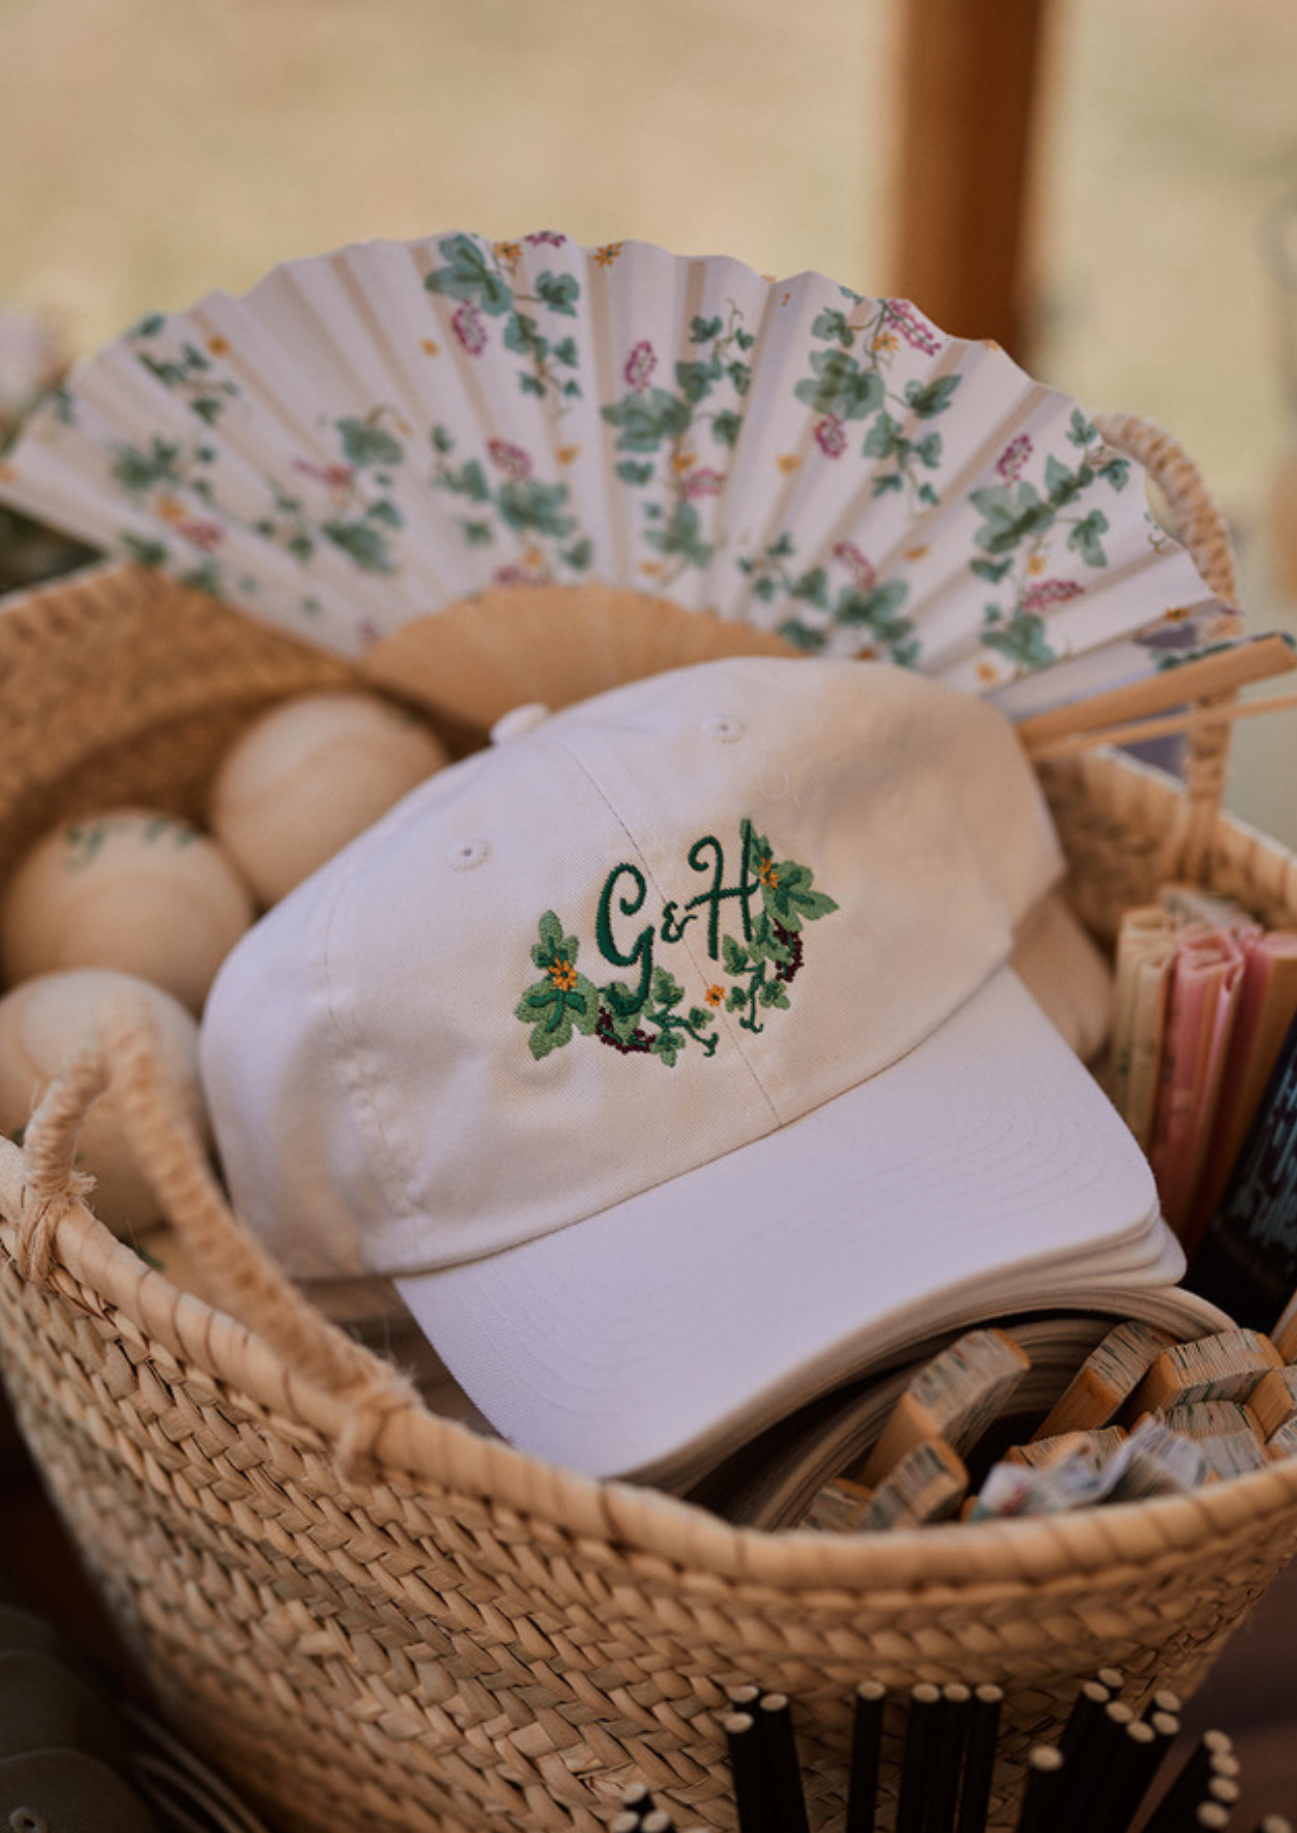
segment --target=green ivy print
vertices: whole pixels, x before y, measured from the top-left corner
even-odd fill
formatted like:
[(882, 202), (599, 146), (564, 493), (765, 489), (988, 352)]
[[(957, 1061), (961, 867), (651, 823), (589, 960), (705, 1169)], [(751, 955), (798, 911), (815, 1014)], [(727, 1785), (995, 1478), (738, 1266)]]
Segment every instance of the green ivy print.
[[(825, 307), (812, 323), (812, 335), (823, 347), (809, 353), (810, 375), (797, 382), (793, 393), (823, 419), (815, 435), (821, 450), (834, 457), (856, 437), (861, 454), (873, 460), (871, 489), (875, 498), (892, 492), (907, 492), (916, 508), (935, 508), (940, 500), (933, 478), (943, 459), (941, 432), (926, 426), (948, 409), (962, 379), (957, 373), (922, 382), (911, 379), (898, 391), (889, 387), (889, 373), (903, 345), (935, 356), (941, 343), (905, 302), (893, 300), (868, 301), (844, 290), (854, 312)], [(852, 320), (861, 307), (872, 307), (858, 324)]]
[[(944, 456), (940, 431), (928, 425), (949, 409), (961, 378), (954, 374), (892, 388), (889, 374), (903, 344), (936, 355), (941, 342), (904, 301), (868, 301), (842, 288), (849, 310), (825, 306), (812, 323), (812, 336), (819, 346), (808, 353), (810, 373), (796, 382), (793, 392), (817, 417), (811, 434), (823, 458), (838, 460), (853, 450), (869, 461), (873, 497), (904, 493), (914, 516), (937, 508), (941, 500), (934, 480)], [(792, 534), (787, 529), (757, 552), (738, 558), (758, 601), (788, 607), (776, 631), (795, 647), (811, 653), (823, 649), (835, 628), (860, 632), (860, 649), (908, 667), (919, 666), (921, 652), (912, 621), (902, 614), (910, 588), (904, 579), (877, 580), (854, 544), (838, 543), (833, 558), (843, 566), (796, 566)]]
[(210, 425), (215, 425), (226, 406), (238, 397), (240, 391), (234, 381), (221, 376), (211, 353), (202, 351), (192, 339), (186, 339), (174, 356), (157, 355), (150, 346), (166, 329), (167, 317), (154, 313), (142, 319), (127, 336), (126, 342), (147, 371), (168, 390), (183, 396), (192, 412)]
[(726, 481), (723, 466), (734, 449), (742, 423), (741, 405), (751, 388), (752, 370), (748, 358), (756, 339), (733, 304), (725, 315), (693, 316), (688, 341), (695, 355), (676, 362), (668, 387), (655, 379), (660, 360), (648, 339), (635, 343), (625, 359), (622, 375), (625, 391), (619, 399), (601, 408), (602, 417), (616, 432), (615, 450), (624, 455), (616, 467), (619, 480), (639, 496), (643, 539), (662, 558), (643, 569), (665, 587), (689, 567), (706, 568), (714, 553), (714, 544), (705, 539), (699, 501), (719, 495)]
[(486, 463), (475, 456), (455, 463), (456, 442), (448, 428), (440, 424), (433, 427), (430, 441), (435, 455), (431, 486), (461, 499), (467, 511), (456, 520), (468, 545), (487, 548), (499, 540), (501, 530), (527, 544), (526, 583), (548, 583), (564, 572), (578, 575), (590, 569), (594, 549), (571, 510), (568, 486), (535, 477), (532, 457), (520, 447), (496, 438), (488, 442)]
[(1059, 659), (1047, 637), (1048, 610), (1083, 594), (1084, 586), (1070, 577), (1050, 574), (1049, 555), (1059, 533), (1064, 532), (1066, 550), (1088, 568), (1103, 569), (1108, 563), (1103, 539), (1111, 526), (1101, 506), (1084, 507), (1082, 500), (1097, 484), (1119, 493), (1130, 479), (1130, 460), (1106, 451), (1092, 422), (1078, 408), (1071, 416), (1067, 437), (1077, 456), (1071, 465), (1051, 452), (1045, 459), (1043, 491), (1019, 474), (1032, 452), (1025, 435), (1010, 443), (998, 462), (1001, 482), (971, 492), (970, 499), (982, 519), (974, 539), (980, 553), (970, 561), (971, 574), (1006, 593), (984, 603), (981, 642), (1023, 669), (1040, 669)]
[[(754, 598), (768, 604), (783, 599), (792, 609), (777, 627), (778, 633), (795, 648), (812, 654), (824, 647), (828, 626), (849, 628), (860, 633), (860, 653), (877, 653), (902, 666), (918, 667), (921, 653), (912, 622), (901, 613), (910, 589), (900, 578), (880, 583), (869, 574), (858, 551), (850, 542), (836, 544), (831, 565), (819, 564), (804, 568), (794, 567), (795, 549), (791, 536), (785, 532), (755, 556), (742, 557), (738, 564), (751, 581)], [(824, 614), (820, 620), (805, 616), (806, 611)]]
[[(741, 869), (737, 885), (723, 886), (724, 853), (714, 836), (705, 836), (690, 849), (689, 864), (696, 873), (714, 867), (714, 884), (681, 906), (674, 899), (663, 908), (658, 924), (641, 931), (630, 954), (620, 952), (605, 926), (623, 875), (631, 879), (639, 895), (620, 902), (622, 913), (638, 913), (647, 887), (637, 867), (617, 866), (603, 888), (597, 947), (609, 964), (641, 966), (639, 989), (620, 979), (597, 985), (578, 967), (579, 939), (567, 933), (554, 910), (544, 912), (530, 957), (543, 976), (524, 992), (514, 1016), (531, 1027), (530, 1050), (537, 1060), (568, 1044), (576, 1033), (592, 1037), (624, 1054), (648, 1054), (673, 1067), (683, 1050), (695, 1042), (711, 1058), (721, 1038), (712, 1027), (717, 1009), (738, 1013), (739, 1026), (757, 1034), (764, 1029), (763, 1014), (790, 1006), (789, 990), (804, 961), (804, 926), (837, 910), (835, 900), (815, 887), (812, 869), (796, 862), (778, 860), (768, 840), (744, 820), (740, 830)], [(677, 944), (705, 907), (709, 910), (707, 951), (725, 978), (709, 984), (701, 1001), (686, 1005), (686, 989), (653, 955), (654, 946)], [(737, 899), (742, 913), (741, 939), (719, 925), (722, 902)]]
[[(281, 480), (267, 480), (270, 509), (247, 525), (250, 531), (303, 563), (310, 560), (323, 540), (342, 550), (360, 571), (388, 576), (398, 570), (391, 539), (405, 524), (396, 496), (396, 473), (406, 454), (401, 440), (383, 424), (393, 411), (379, 408), (364, 419), (346, 416), (332, 423), (338, 457), (321, 465), (299, 461), (296, 472), (327, 492), (331, 508), (322, 516)], [(218, 504), (211, 475), (220, 454), (204, 442), (186, 448), (155, 435), (145, 447), (118, 445), (111, 461), (111, 477), (128, 496), (154, 509), (163, 529), (176, 529), (174, 542), (159, 535), (147, 540), (125, 534), (122, 546), (140, 564), (165, 567), (187, 584), (237, 599), (241, 582), (228, 578), (217, 552), (233, 519)]]
[(525, 359), (518, 373), (522, 393), (558, 402), (560, 409), (581, 397), (582, 389), (576, 374), (580, 359), (576, 340), (569, 332), (556, 337), (540, 329), (540, 311), (561, 319), (576, 319), (581, 285), (574, 275), (546, 270), (538, 276), (533, 294), (518, 291), (514, 280), (521, 251), (517, 244), (502, 244), (495, 248), (463, 234), (441, 239), (437, 249), (446, 264), (432, 269), (423, 281), (427, 290), (458, 303), (450, 318), (453, 333), (469, 356), (480, 356), (489, 344), (488, 320), (501, 320), (503, 347)]
[[(596, 404), (592, 330), (622, 244), (584, 250), (548, 230), (508, 243), (460, 233), (410, 245), (416, 317), (393, 315), (394, 365), (439, 391), (438, 364), (469, 377), (481, 357), (498, 418), (491, 426), (456, 421), (449, 405), (410, 425), (406, 401), (352, 399), (351, 367), (341, 366), (335, 392), (322, 372), (319, 417), (298, 451), (281, 452), (274, 406), (247, 377), (255, 348), (237, 349), (240, 301), (226, 302), (217, 331), (212, 315), (147, 315), (122, 340), (152, 390), (169, 396), (155, 429), (112, 431), (94, 390), (61, 383), (48, 393), (32, 427), (54, 452), (95, 467), (126, 507), (113, 551), (235, 603), (336, 626), (345, 643), (362, 649), (388, 622), (367, 584), (401, 579), (412, 566), (410, 526), (442, 506), (433, 535), (462, 552), (465, 591), (605, 577), (624, 547), (596, 545), (599, 528), (632, 530), (628, 574), (615, 580), (762, 625), (802, 652), (873, 655), (911, 669), (935, 665), (974, 688), (995, 688), (1050, 665), (1093, 637), (1085, 599), (1130, 541), (1129, 460), (1106, 449), (1092, 421), (1069, 404), (1045, 432), (1020, 433), (955, 497), (948, 415), (974, 403), (960, 399), (963, 352), (907, 304), (813, 281), (711, 294), (678, 326), (628, 331)], [(1152, 626), (1118, 633), (1168, 668), (1214, 647), (1224, 617), (1188, 585), (1176, 587), (1186, 601)], [(970, 625), (939, 657), (925, 648), (923, 604), (966, 590)], [(790, 369), (773, 352), (763, 368), (757, 338), (787, 304), (799, 315)], [(284, 573), (263, 557), (266, 544), (301, 569), (301, 586), (282, 604)], [(734, 456), (746, 429), (749, 447), (743, 458), (752, 496), (733, 502)], [(259, 479), (227, 452), (275, 451)], [(803, 514), (809, 493), (823, 491), (824, 516)], [(331, 561), (341, 556), (356, 579), (353, 594)], [(842, 532), (811, 544), (810, 521)], [(1146, 517), (1151, 546), (1172, 545)], [(688, 1016), (663, 995), (655, 1010)], [(866, 550), (879, 527), (877, 567)], [(583, 508), (592, 484), (600, 513)], [(595, 482), (605, 456), (614, 475)]]
[(127, 815), (94, 817), (69, 824), (63, 831), (60, 863), (64, 869), (74, 873), (88, 869), (99, 858), (106, 844), (115, 836), (127, 835), (149, 846), (185, 850), (200, 839), (199, 830), (181, 819), (160, 813), (140, 819)]

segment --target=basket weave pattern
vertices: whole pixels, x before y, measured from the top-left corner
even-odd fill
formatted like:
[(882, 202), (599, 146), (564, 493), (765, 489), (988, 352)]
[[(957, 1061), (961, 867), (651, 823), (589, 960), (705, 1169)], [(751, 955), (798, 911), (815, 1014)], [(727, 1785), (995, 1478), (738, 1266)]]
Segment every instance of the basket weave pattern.
[[(0, 1364), (23, 1435), (116, 1622), (178, 1730), (287, 1833), (351, 1823), (381, 1833), (602, 1828), (628, 1781), (647, 1780), (686, 1826), (734, 1826), (722, 1724), (726, 1687), (752, 1680), (793, 1697), (813, 1827), (833, 1828), (844, 1812), (852, 1693), (858, 1680), (1001, 1682), (1007, 1693), (994, 1822), (1010, 1826), (1026, 1748), (1057, 1731), (1079, 1681), (1103, 1665), (1189, 1693), (1221, 1644), (1297, 1549), (1297, 1461), (1185, 1497), (1048, 1519), (864, 1536), (742, 1531), (653, 1491), (588, 1481), (482, 1439), (391, 1392), (372, 1427), (367, 1465), (345, 1455), (357, 1404), (322, 1335), (317, 1361), (284, 1353), (271, 1283), (254, 1318), (181, 1291), (105, 1231), (79, 1199), (68, 1146), (61, 1181), (0, 1141)], [(214, 761), (244, 721), (277, 697), (353, 679), (349, 672), (159, 580), (119, 568), (26, 595), (0, 617), (0, 857), (9, 861), (56, 817), (127, 798), (197, 816)], [(1112, 936), (1121, 910), (1184, 870), (1252, 904), (1270, 924), (1297, 924), (1297, 861), (1218, 814), (1220, 732), (1206, 719), (1189, 791), (1111, 756), (1077, 756), (1043, 771), (1080, 910), (1099, 936)]]

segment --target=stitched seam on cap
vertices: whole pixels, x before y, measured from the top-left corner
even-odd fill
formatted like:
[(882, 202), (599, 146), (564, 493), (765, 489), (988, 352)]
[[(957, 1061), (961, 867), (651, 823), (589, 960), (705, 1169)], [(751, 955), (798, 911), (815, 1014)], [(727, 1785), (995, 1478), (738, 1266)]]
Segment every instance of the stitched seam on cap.
[[(345, 896), (355, 888), (355, 869), (343, 878), (321, 915), (319, 963), (327, 1026), (338, 1047), (339, 1059), (350, 1071), (349, 1095), (355, 1125), (365, 1149), (365, 1161), (384, 1206), (384, 1214), (368, 1220), (381, 1228), (398, 1221), (404, 1231), (421, 1219), (411, 1200), (411, 1172), (401, 1173), (391, 1138), (384, 1125), (374, 1090), (382, 1082), (381, 1062), (354, 1022), (354, 1001), (351, 1023), (334, 998), (338, 985), (332, 970), (331, 937)], [(372, 1274), (364, 1244), (364, 1229), (358, 1224), (356, 1232), (361, 1259)], [(367, 859), (377, 841), (370, 841), (357, 865)], [(399, 1201), (393, 1201), (392, 1185), (396, 1186)]]

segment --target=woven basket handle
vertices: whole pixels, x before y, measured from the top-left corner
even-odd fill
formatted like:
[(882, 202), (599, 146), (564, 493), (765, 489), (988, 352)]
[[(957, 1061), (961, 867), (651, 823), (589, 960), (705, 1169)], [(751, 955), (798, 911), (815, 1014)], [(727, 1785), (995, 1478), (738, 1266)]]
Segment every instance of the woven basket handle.
[(293, 1284), (231, 1211), (175, 1088), (159, 1068), (161, 1058), (148, 1012), (127, 998), (105, 1008), (91, 1037), (51, 1078), (24, 1133), (21, 1188), (15, 1218), (15, 1263), (23, 1277), (48, 1284), (58, 1263), (59, 1222), (73, 1209), (81, 1211), (94, 1182), (74, 1166), (78, 1134), (92, 1103), (110, 1090), (117, 1101), (128, 1146), (151, 1184), (168, 1219), (186, 1245), (215, 1304), (264, 1340), (294, 1374), (304, 1376), (342, 1403), (346, 1423), (335, 1447), (340, 1468), (352, 1476), (365, 1466), (388, 1413), (421, 1404), (406, 1378), (326, 1319)]
[[(1162, 494), (1170, 534), (1186, 548), (1207, 585), (1225, 605), (1238, 606), (1238, 582), (1231, 537), (1226, 519), (1212, 497), (1196, 465), (1165, 430), (1135, 415), (1099, 416), (1095, 423), (1104, 442), (1139, 462)], [(1194, 881), (1202, 880), (1225, 793), (1232, 724), (1220, 711), (1237, 697), (1234, 691), (1196, 703), (1188, 727), (1184, 772), (1189, 808), (1181, 872)]]

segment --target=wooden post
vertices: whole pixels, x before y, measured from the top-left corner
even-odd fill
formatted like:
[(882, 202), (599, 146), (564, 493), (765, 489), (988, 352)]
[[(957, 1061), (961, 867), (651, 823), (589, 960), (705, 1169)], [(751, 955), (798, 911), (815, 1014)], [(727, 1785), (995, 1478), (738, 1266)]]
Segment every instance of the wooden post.
[(902, 0), (900, 31), (900, 118), (894, 191), (895, 251), (890, 291), (911, 300), (942, 329), (956, 336), (996, 339), (1022, 363), (1029, 336), (1029, 190), (1042, 72), (1046, 0)]

